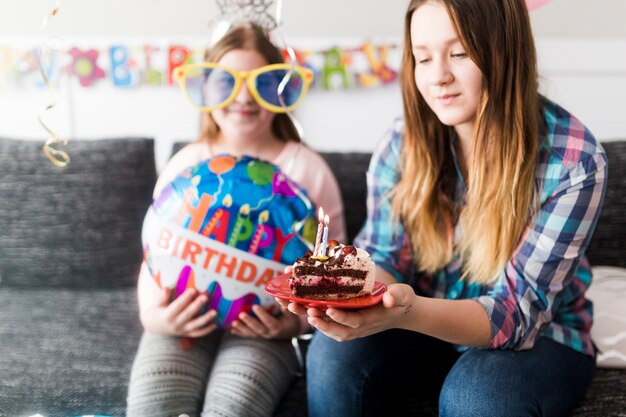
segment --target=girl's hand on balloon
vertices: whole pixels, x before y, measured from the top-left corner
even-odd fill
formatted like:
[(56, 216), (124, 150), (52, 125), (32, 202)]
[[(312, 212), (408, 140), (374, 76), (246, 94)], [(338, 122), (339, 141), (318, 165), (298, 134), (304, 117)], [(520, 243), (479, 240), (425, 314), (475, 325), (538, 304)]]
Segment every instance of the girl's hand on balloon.
[(218, 313), (214, 310), (210, 310), (200, 315), (201, 310), (208, 302), (208, 297), (203, 293), (199, 293), (194, 289), (188, 289), (170, 304), (171, 289), (167, 288), (161, 290), (160, 297), (156, 303), (142, 311), (144, 326), (150, 332), (167, 335), (196, 338), (204, 336), (214, 331), (217, 327), (213, 321)]
[(237, 320), (233, 321), (231, 329), (231, 333), (244, 337), (261, 337), (267, 339), (285, 339), (290, 338), (299, 334), (301, 327), (300, 320), (297, 316), (290, 314), (282, 314), (279, 316), (274, 316), (258, 305), (253, 305), (252, 310), (256, 316), (256, 318), (245, 312), (240, 313)]

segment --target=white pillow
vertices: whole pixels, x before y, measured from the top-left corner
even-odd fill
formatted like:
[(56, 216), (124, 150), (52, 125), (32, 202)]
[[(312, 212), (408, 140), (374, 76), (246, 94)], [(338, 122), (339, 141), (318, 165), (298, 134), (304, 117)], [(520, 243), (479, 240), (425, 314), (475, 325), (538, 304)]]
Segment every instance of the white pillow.
[(598, 367), (611, 368), (626, 368), (626, 269), (622, 268), (604, 266), (592, 267), (593, 273), (592, 283), (585, 295), (594, 302), (594, 321), (591, 331), (591, 336), (599, 350), (597, 360)]

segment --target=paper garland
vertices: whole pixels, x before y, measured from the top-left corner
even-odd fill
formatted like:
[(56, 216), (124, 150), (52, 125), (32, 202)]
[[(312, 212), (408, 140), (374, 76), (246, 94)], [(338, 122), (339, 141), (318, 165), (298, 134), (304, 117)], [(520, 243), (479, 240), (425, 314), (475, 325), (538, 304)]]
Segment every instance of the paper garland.
[[(203, 62), (204, 49), (180, 44), (161, 46), (150, 44), (131, 46), (118, 43), (106, 47), (75, 46), (65, 50), (52, 50), (46, 63), (42, 63), (44, 74), (52, 84), (57, 84), (60, 77), (68, 77), (76, 79), (81, 87), (88, 88), (107, 83), (117, 88), (123, 88), (164, 86), (176, 88), (172, 75), (174, 69), (182, 63)], [(358, 46), (349, 48), (337, 46), (322, 50), (302, 49), (294, 49), (294, 54), (298, 63), (313, 70), (316, 76), (314, 83), (319, 88), (327, 90), (363, 87), (372, 87), (390, 84), (397, 80), (399, 64), (399, 47), (394, 44), (376, 44), (369, 41)], [(0, 44), (0, 88), (44, 88), (38, 68), (39, 48), (22, 49)], [(289, 60), (289, 55), (284, 51), (285, 58)]]

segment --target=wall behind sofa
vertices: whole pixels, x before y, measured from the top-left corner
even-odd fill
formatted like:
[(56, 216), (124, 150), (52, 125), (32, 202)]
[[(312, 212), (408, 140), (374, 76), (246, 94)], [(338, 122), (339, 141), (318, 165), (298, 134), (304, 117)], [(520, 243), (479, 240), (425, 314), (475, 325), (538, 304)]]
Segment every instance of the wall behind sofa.
[[(553, 0), (549, 4), (531, 14), (537, 41), (543, 92), (572, 111), (600, 138), (605, 140), (624, 137), (622, 99), (626, 90), (626, 27), (621, 20), (626, 13), (626, 2), (609, 0)], [(9, 1), (8, 11), (0, 15), (0, 46), (39, 46), (52, 37), (58, 37), (64, 45), (76, 45), (153, 42), (203, 45), (209, 36), (207, 23), (217, 11), (213, 0), (140, 0), (128, 1), (63, 0), (59, 12), (49, 23), (44, 33), (39, 30), (41, 20), (55, 4), (50, 0)], [(161, 167), (169, 155), (172, 142), (196, 137), (198, 122), (197, 112), (187, 106), (177, 88), (147, 88), (123, 90), (102, 82), (91, 88), (82, 88), (73, 80), (59, 83), (60, 95), (55, 109), (45, 113), (45, 121), (63, 136), (86, 138), (138, 135), (157, 138), (157, 163)], [(395, 86), (330, 91), (313, 89), (298, 112), (308, 144), (320, 150), (371, 150), (395, 117), (401, 113), (400, 90)], [(400, 42), (406, 0), (395, 0), (383, 3), (378, 0), (319, 0), (315, 2), (300, 0), (284, 0), (285, 24), (281, 31), (290, 45), (298, 47), (327, 47), (337, 44), (349, 46), (367, 40)], [(0, 136), (42, 140), (44, 134), (36, 119), (39, 109), (51, 101), (50, 92), (44, 89), (4, 89), (0, 88)], [(397, 63), (398, 54), (392, 54), (391, 60)]]

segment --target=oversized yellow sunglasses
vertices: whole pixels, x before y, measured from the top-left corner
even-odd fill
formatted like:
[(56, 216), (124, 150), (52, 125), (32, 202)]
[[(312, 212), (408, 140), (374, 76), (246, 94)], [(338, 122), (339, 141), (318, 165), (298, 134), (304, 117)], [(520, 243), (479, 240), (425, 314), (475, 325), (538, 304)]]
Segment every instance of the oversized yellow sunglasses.
[(240, 90), (244, 80), (251, 95), (259, 105), (275, 113), (283, 113), (293, 110), (300, 104), (314, 77), (313, 71), (304, 67), (287, 64), (274, 64), (260, 67), (251, 71), (239, 71), (215, 63), (186, 64), (175, 68), (173, 76), (178, 83), (189, 102), (200, 111), (208, 112), (226, 107), (234, 101)]

